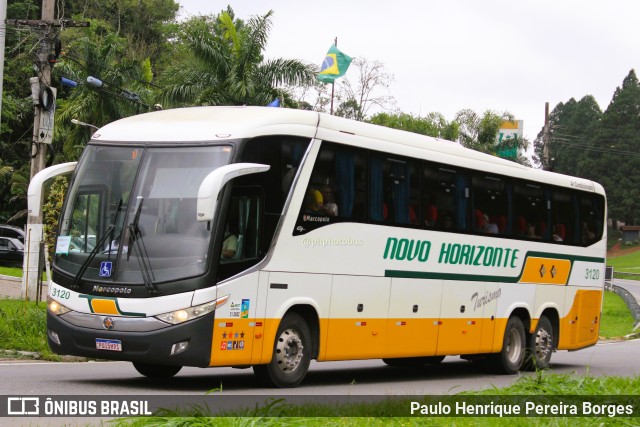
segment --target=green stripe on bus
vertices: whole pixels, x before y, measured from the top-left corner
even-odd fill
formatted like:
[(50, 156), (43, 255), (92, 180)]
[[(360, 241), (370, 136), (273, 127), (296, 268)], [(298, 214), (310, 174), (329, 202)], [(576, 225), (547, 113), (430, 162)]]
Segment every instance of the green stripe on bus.
[(526, 264), (527, 258), (531, 257), (556, 259), (561, 260), (569, 260), (571, 263), (571, 269), (573, 269), (573, 263), (577, 261), (601, 263), (605, 263), (605, 258), (569, 255), (562, 254), (532, 251), (526, 253), (519, 275), (515, 277), (487, 275), (477, 275), (453, 273), (430, 272), (401, 270), (385, 270), (385, 277), (396, 278), (434, 279), (462, 281), (477, 281), (490, 282), (517, 283), (524, 273), (524, 267)]

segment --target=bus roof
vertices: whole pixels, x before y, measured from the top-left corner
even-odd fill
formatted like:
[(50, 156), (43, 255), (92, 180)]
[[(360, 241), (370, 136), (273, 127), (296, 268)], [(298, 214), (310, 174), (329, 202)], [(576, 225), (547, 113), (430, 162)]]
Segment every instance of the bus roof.
[[(599, 184), (589, 180), (529, 168), (507, 160), (463, 147), (458, 143), (436, 138), (311, 111), (281, 108), (246, 106), (220, 106), (179, 108), (152, 112), (124, 118), (104, 126), (93, 135), (93, 142), (162, 143), (177, 144), (191, 142), (208, 142), (271, 135), (291, 135), (326, 140), (433, 160), (449, 164), (545, 182), (604, 194), (604, 190)], [(429, 155), (419, 152), (426, 149), (430, 151)]]

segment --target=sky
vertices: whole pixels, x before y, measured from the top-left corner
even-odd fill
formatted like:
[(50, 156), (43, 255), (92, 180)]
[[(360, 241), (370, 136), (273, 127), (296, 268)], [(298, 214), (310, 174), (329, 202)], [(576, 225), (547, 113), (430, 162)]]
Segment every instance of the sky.
[[(523, 0), (515, 1), (493, 0), (329, 0), (315, 1), (293, 0), (177, 0), (181, 5), (180, 17), (217, 13), (231, 5), (238, 18), (244, 19), (273, 10), (272, 26), (265, 54), (267, 58), (294, 58), (319, 66), (337, 36), (339, 49), (350, 56), (381, 62), (386, 72), (395, 76), (389, 90), (401, 112), (424, 116), (430, 112), (438, 112), (451, 121), (459, 110), (469, 108), (480, 114), (489, 109), (500, 113), (507, 111), (524, 122), (524, 136), (532, 142), (544, 125), (544, 104), (549, 101), (551, 111), (558, 103), (592, 94), (604, 112), (617, 88), (632, 68), (640, 72), (640, 1), (634, 0)], [(356, 78), (354, 71), (348, 70), (346, 78)]]

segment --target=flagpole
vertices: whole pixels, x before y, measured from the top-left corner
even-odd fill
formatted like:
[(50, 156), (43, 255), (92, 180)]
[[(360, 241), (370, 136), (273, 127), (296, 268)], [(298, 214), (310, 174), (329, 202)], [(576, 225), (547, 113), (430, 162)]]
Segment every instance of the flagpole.
[[(335, 81), (336, 80), (332, 81), (331, 101), (330, 110), (330, 114), (333, 115), (334, 107), (334, 95)], [(336, 47), (337, 49), (337, 35), (334, 40), (334, 44)]]

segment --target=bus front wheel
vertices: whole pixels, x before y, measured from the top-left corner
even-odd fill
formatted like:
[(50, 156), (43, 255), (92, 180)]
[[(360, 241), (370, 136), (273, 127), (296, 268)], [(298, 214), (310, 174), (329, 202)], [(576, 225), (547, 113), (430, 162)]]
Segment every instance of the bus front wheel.
[(148, 364), (133, 362), (134, 368), (141, 374), (147, 377), (152, 378), (169, 378), (174, 376), (181, 370), (182, 366), (162, 365), (152, 364)]
[(508, 321), (505, 329), (502, 349), (500, 353), (491, 355), (491, 364), (495, 371), (502, 374), (514, 374), (519, 371), (524, 361), (526, 345), (526, 339), (524, 326), (522, 320), (516, 316), (512, 316)]
[(312, 347), (310, 330), (303, 317), (295, 313), (290, 313), (283, 318), (276, 334), (271, 362), (264, 365), (255, 365), (253, 369), (257, 377), (267, 386), (280, 388), (295, 387), (301, 383), (307, 374), (310, 362)]
[(526, 357), (524, 365), (525, 370), (532, 371), (549, 368), (551, 356), (554, 349), (554, 331), (551, 322), (546, 316), (541, 316), (535, 330), (531, 336), (528, 344)]

